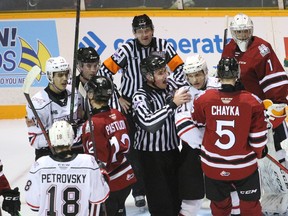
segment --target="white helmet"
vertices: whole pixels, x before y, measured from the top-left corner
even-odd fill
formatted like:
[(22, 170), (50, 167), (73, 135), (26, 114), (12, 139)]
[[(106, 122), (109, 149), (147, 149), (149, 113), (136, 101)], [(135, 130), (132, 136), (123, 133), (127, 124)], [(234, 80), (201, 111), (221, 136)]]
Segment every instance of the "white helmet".
[(187, 74), (195, 73), (203, 70), (206, 75), (208, 72), (207, 64), (205, 60), (201, 55), (197, 54), (196, 54), (188, 57), (187, 58), (184, 64), (183, 69), (184, 73)]
[[(243, 14), (237, 14), (233, 19), (230, 24), (230, 31), (232, 36), (234, 40), (237, 44), (239, 48), (242, 52), (245, 52), (253, 35), (253, 23), (252, 21), (247, 15)], [(245, 38), (241, 38), (241, 36), (240, 36), (238, 31), (243, 31), (246, 30), (248, 31), (248, 35), (244, 35), (246, 36)]]
[(74, 132), (72, 127), (67, 121), (61, 120), (53, 123), (52, 127), (49, 130), (49, 136), (51, 143), (51, 144), (53, 147), (62, 146), (70, 146), (73, 144), (74, 136)]
[(70, 69), (69, 65), (65, 59), (63, 57), (59, 56), (57, 57), (53, 57), (49, 58), (46, 62), (46, 72), (47, 78), (50, 83), (53, 83), (53, 73), (60, 72), (67, 72), (67, 70), (70, 74)]

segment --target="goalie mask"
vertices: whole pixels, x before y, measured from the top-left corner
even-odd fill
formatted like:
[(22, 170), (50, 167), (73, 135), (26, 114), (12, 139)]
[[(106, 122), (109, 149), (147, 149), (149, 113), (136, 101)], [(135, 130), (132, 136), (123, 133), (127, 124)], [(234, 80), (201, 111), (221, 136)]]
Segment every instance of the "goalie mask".
[(222, 79), (226, 79), (239, 78), (240, 73), (240, 69), (237, 60), (234, 58), (222, 58), (219, 62), (217, 66), (217, 77)]
[(70, 146), (73, 144), (74, 136), (74, 132), (72, 127), (67, 121), (61, 120), (62, 121), (58, 121), (54, 122), (52, 126), (49, 130), (49, 136), (51, 143), (51, 144), (53, 147), (62, 146)]
[(253, 23), (252, 21), (247, 15), (243, 14), (237, 14), (233, 19), (230, 24), (230, 31), (232, 36), (234, 40), (237, 44), (239, 48), (242, 52), (246, 52), (247, 49), (251, 39), (253, 35)]
[(67, 71), (70, 75), (70, 69), (69, 65), (65, 59), (63, 57), (59, 56), (57, 57), (53, 57), (49, 58), (46, 62), (46, 67), (45, 69), (47, 78), (49, 82), (53, 84), (53, 79), (54, 73), (64, 72), (67, 73)]
[(94, 76), (86, 83), (84, 87), (87, 93), (93, 92), (93, 97), (95, 101), (99, 101), (108, 102), (108, 101), (111, 97), (114, 91), (114, 85), (112, 81), (107, 77), (103, 76)]
[(159, 56), (155, 55), (151, 55), (141, 61), (140, 66), (140, 68), (144, 81), (147, 81), (147, 75), (154, 77), (154, 72), (159, 69), (165, 68), (166, 66), (166, 60), (163, 58)]
[(153, 31), (154, 27), (152, 21), (146, 14), (142, 14), (144, 15), (135, 16), (132, 22), (132, 26), (134, 34), (138, 29), (151, 28)]
[(96, 63), (100, 61), (100, 57), (99, 55), (94, 48), (90, 47), (86, 47), (78, 49), (77, 54), (77, 58), (78, 62), (85, 63), (92, 63), (96, 62)]

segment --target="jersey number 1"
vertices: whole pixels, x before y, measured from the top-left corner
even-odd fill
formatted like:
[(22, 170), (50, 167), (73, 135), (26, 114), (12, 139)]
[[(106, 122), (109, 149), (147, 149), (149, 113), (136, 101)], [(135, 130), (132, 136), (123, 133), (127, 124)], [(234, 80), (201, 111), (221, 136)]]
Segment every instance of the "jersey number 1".
[[(79, 204), (76, 202), (78, 201), (80, 197), (80, 193), (78, 189), (74, 187), (68, 187), (63, 191), (62, 196), (62, 200), (64, 201), (64, 205), (62, 205), (63, 209), (62, 210), (62, 214), (66, 216), (75, 216), (78, 214), (79, 210)], [(49, 210), (46, 215), (52, 216), (56, 216), (57, 214), (55, 208), (55, 204), (57, 201), (55, 196), (56, 194), (56, 189), (57, 189), (55, 185), (54, 185), (50, 187), (48, 191), (49, 197)]]

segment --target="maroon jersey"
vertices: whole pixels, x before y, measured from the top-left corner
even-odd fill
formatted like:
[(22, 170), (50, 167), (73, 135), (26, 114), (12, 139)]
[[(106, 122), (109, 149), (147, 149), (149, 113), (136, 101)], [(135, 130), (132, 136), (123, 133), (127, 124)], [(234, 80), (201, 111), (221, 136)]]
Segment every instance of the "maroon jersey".
[(275, 103), (287, 103), (288, 85), (288, 79), (284, 69), (278, 59), (273, 49), (269, 43), (258, 37), (253, 36), (252, 41), (248, 48), (246, 52), (241, 52), (234, 40), (231, 40), (225, 47), (222, 54), (222, 57), (234, 57), (237, 59), (240, 66), (240, 78), (246, 90), (258, 96), (262, 100), (266, 99), (270, 99)]
[(199, 126), (206, 124), (204, 136), (201, 148), (201, 157), (202, 167), (205, 175), (211, 178), (219, 180), (237, 180), (242, 179), (252, 174), (257, 168), (257, 158), (261, 157), (263, 148), (267, 142), (267, 124), (264, 118), (264, 107), (259, 98), (246, 91), (227, 92), (211, 89), (200, 95), (194, 102), (194, 109), (193, 118)]
[[(136, 178), (130, 164), (126, 159), (125, 155), (129, 149), (130, 144), (130, 140), (128, 135), (128, 131), (126, 119), (122, 113), (115, 109), (107, 109), (107, 110), (96, 113), (91, 118), (94, 134), (96, 145), (96, 151), (98, 160), (102, 161), (106, 166), (106, 170), (110, 177), (110, 181), (109, 185), (111, 191), (115, 191), (120, 190), (136, 182)], [(90, 131), (89, 122), (87, 121), (83, 126), (83, 131), (82, 136), (84, 149), (85, 153), (94, 154), (93, 146), (90, 135)]]
[(8, 181), (3, 172), (3, 165), (0, 159), (0, 195), (4, 194), (3, 193), (3, 191), (11, 189), (10, 188), (10, 186)]

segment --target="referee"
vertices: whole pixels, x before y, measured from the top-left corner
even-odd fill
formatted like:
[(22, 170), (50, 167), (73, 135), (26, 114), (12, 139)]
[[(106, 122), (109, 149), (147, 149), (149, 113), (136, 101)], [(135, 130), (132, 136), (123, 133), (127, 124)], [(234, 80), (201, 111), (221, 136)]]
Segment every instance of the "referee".
[[(122, 111), (126, 116), (129, 126), (129, 135), (132, 144), (134, 140), (135, 130), (135, 124), (132, 118), (131, 106), (133, 94), (141, 87), (143, 83), (139, 65), (142, 60), (151, 54), (154, 53), (165, 58), (167, 64), (171, 72), (173, 72), (173, 76), (176, 82), (182, 84), (186, 82), (186, 80), (182, 71), (183, 67), (183, 61), (174, 49), (172, 45), (163, 39), (154, 37), (154, 26), (152, 21), (148, 15), (144, 14), (143, 15), (135, 16), (132, 22), (132, 28), (134, 36), (134, 39), (124, 44), (116, 50), (114, 54), (103, 62), (99, 72), (101, 75), (108, 76), (113, 80), (113, 76), (120, 70), (122, 70), (121, 87), (118, 93), (118, 99)], [(145, 193), (143, 186), (140, 169), (139, 170), (137, 151), (135, 151), (131, 144), (131, 147), (128, 156), (136, 175), (138, 182), (134, 185), (132, 193), (135, 199), (135, 203), (137, 207), (141, 207), (145, 206), (145, 201), (144, 197)], [(119, 107), (112, 107), (115, 108)]]
[(168, 72), (165, 59), (156, 55), (151, 55), (140, 62), (140, 66), (144, 81), (143, 86), (133, 96), (132, 104), (137, 130), (135, 136), (134, 148), (138, 150), (139, 161), (141, 166), (148, 204), (150, 214), (154, 216), (176, 216), (179, 212), (181, 202), (178, 195), (178, 183), (177, 176), (179, 156), (180, 156), (178, 147), (179, 139), (176, 132), (176, 128), (174, 120), (174, 110), (180, 105), (190, 101), (191, 97), (187, 90), (177, 91), (173, 98), (169, 90), (170, 84), (168, 80)]

